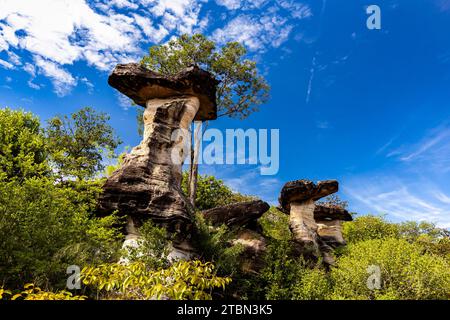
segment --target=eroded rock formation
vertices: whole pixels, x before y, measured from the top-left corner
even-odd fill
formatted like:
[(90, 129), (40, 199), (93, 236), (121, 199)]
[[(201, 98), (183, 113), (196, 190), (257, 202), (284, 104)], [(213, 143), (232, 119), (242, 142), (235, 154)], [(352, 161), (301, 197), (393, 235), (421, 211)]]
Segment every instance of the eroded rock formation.
[(263, 265), (263, 256), (266, 250), (267, 241), (260, 232), (260, 228), (257, 221), (262, 215), (270, 209), (269, 203), (259, 200), (248, 201), (215, 208), (203, 211), (202, 214), (208, 222), (215, 226), (226, 225), (231, 228), (238, 228), (236, 237), (232, 242), (243, 246), (244, 250), (241, 257), (242, 266), (241, 267), (244, 272), (257, 272)]
[(250, 223), (254, 222), (270, 209), (270, 207), (266, 202), (259, 200), (251, 201), (237, 203), (225, 206), (215, 208), (208, 210), (203, 211), (202, 214), (210, 223), (217, 226), (224, 224), (230, 227), (235, 226), (244, 226)]
[(290, 215), (289, 225), (295, 242), (302, 253), (308, 255), (312, 255), (318, 257), (322, 257), (325, 263), (330, 264), (334, 262), (332, 255), (333, 248), (345, 244), (342, 234), (341, 227), (341, 221), (346, 220), (351, 220), (351, 216), (346, 210), (339, 208), (332, 208), (322, 205), (316, 205), (315, 201), (338, 191), (338, 182), (335, 180), (320, 181), (316, 184), (307, 180), (297, 180), (287, 183), (283, 188), (279, 198), (280, 206), (280, 210)]
[[(189, 144), (184, 133), (189, 132), (191, 121), (196, 120), (208, 120), (215, 119), (217, 114), (216, 99), (216, 81), (211, 74), (194, 66), (187, 69), (172, 77), (166, 77), (148, 70), (140, 65), (132, 63), (117, 66), (108, 79), (110, 85), (129, 97), (137, 104), (145, 107), (143, 118), (144, 122), (144, 133), (142, 142), (127, 154), (120, 168), (109, 177), (103, 187), (103, 193), (99, 201), (99, 213), (110, 213), (116, 210), (121, 214), (129, 217), (129, 230), (135, 230), (145, 219), (150, 219), (172, 231), (188, 234), (192, 227), (192, 207), (181, 191), (182, 165), (186, 155), (184, 146)], [(137, 237), (130, 232), (129, 237)]]

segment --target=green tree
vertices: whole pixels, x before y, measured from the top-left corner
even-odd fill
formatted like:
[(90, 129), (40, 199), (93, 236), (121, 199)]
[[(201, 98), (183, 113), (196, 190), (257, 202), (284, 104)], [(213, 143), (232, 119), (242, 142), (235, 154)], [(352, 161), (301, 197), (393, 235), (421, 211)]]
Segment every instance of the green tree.
[(379, 216), (368, 215), (366, 216), (362, 216), (357, 218), (353, 221), (343, 223), (343, 236), (347, 243), (354, 243), (367, 240), (375, 239), (396, 238), (400, 237), (399, 225), (387, 222), (383, 217)]
[[(245, 119), (252, 113), (258, 110), (258, 106), (264, 103), (268, 100), (270, 88), (263, 77), (258, 73), (256, 62), (245, 58), (247, 53), (245, 47), (237, 42), (229, 42), (220, 48), (212, 41), (200, 34), (190, 36), (185, 34), (172, 40), (165, 44), (152, 46), (149, 50), (149, 54), (143, 57), (141, 64), (152, 70), (168, 76), (173, 75), (191, 65), (197, 65), (210, 72), (220, 81), (217, 92), (218, 117), (228, 116), (234, 118)], [(199, 133), (195, 132), (194, 139), (195, 143), (191, 143), (191, 166), (189, 178), (188, 193), (191, 202), (195, 207), (195, 196), (197, 189), (198, 165), (195, 160), (198, 152), (194, 146), (199, 144)], [(142, 116), (138, 116), (140, 129), (142, 127)]]
[(120, 139), (115, 136), (113, 128), (108, 124), (109, 116), (104, 113), (100, 113), (89, 107), (85, 107), (69, 116), (57, 116), (49, 120), (46, 130), (46, 134), (50, 157), (55, 172), (60, 179), (75, 177), (79, 180), (91, 178), (100, 171), (104, 170), (103, 160), (105, 155), (113, 155), (114, 151), (121, 143)]
[(49, 170), (46, 158), (46, 149), (45, 140), (40, 127), (40, 122), (38, 118), (31, 113), (20, 110), (13, 110), (8, 108), (0, 109), (0, 177), (9, 180), (22, 180), (27, 178), (45, 175)]

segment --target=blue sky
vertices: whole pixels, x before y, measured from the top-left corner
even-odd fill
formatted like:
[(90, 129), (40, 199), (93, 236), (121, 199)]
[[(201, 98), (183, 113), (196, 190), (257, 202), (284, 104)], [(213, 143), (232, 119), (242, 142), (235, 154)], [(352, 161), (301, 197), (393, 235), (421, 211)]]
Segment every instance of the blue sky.
[[(275, 176), (261, 176), (257, 166), (201, 166), (201, 172), (217, 175), (239, 192), (257, 195), (274, 204), (282, 186), (286, 181), (304, 178), (315, 180), (339, 179), (341, 187), (340, 195), (350, 202), (350, 209), (362, 213), (387, 214), (392, 221), (428, 220), (450, 228), (450, 0), (406, 1), (358, 1), (227, 0), (205, 1), (181, 0), (117, 0), (111, 1), (65, 0), (0, 0), (0, 105), (29, 110), (39, 115), (43, 120), (57, 113), (69, 113), (83, 106), (92, 106), (111, 115), (111, 122), (126, 145), (134, 146), (139, 143), (135, 118), (135, 107), (107, 85), (107, 76), (116, 63), (139, 60), (151, 44), (164, 42), (178, 34), (201, 32), (221, 43), (231, 40), (242, 41), (272, 87), (270, 102), (245, 121), (221, 119), (210, 125), (216, 128), (255, 128), (280, 129), (280, 172)], [(366, 7), (373, 4), (381, 8), (381, 30), (369, 30), (366, 26)]]

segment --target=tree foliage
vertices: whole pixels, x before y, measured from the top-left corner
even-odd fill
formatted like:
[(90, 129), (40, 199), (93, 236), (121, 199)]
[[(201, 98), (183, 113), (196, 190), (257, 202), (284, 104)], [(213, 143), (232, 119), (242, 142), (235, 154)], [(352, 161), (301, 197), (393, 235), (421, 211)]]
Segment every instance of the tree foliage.
[(98, 291), (98, 295), (107, 299), (133, 299), (140, 300), (159, 299), (192, 300), (211, 300), (212, 291), (217, 288), (221, 288), (225, 291), (225, 286), (231, 282), (231, 278), (224, 278), (216, 276), (214, 272), (214, 265), (210, 263), (204, 263), (197, 260), (195, 261), (179, 261), (164, 269), (156, 270), (149, 268), (144, 262), (136, 262), (125, 265), (121, 264), (107, 264), (94, 267), (85, 267), (82, 271), (81, 281), (86, 285), (94, 287)]
[[(349, 245), (347, 253), (339, 258), (336, 266), (331, 273), (334, 288), (331, 298), (336, 299), (379, 299), (383, 300), (390, 299), (412, 300), (433, 299), (450, 299), (450, 266), (448, 260), (436, 255), (424, 253), (422, 246), (416, 243), (410, 243), (403, 239), (388, 238), (390, 239), (375, 239), (363, 241)], [(381, 289), (371, 289), (367, 284), (369, 275), (368, 266), (376, 266), (380, 268)]]
[(28, 282), (33, 282), (38, 285), (51, 286), (58, 286), (66, 281), (61, 276), (69, 265), (82, 265), (89, 262), (104, 261), (113, 258), (119, 236), (116, 229), (111, 227), (118, 221), (114, 216), (102, 218), (94, 218), (90, 215), (95, 205), (95, 193), (99, 186), (92, 186), (88, 189), (84, 188), (62, 187), (54, 184), (52, 180), (46, 179), (30, 178), (20, 184), (15, 181), (0, 183), (0, 282), (16, 286)]
[(43, 135), (39, 119), (31, 113), (20, 110), (13, 110), (8, 108), (0, 109), (0, 177), (2, 176), (8, 180), (21, 180), (32, 177), (37, 177), (45, 175), (49, 170), (47, 161), (46, 142)]
[(185, 34), (171, 40), (165, 44), (152, 46), (149, 50), (149, 54), (142, 59), (141, 63), (148, 68), (164, 75), (171, 76), (192, 65), (197, 65), (210, 72), (220, 81), (217, 92), (218, 116), (228, 116), (243, 119), (247, 117), (253, 112), (258, 110), (258, 106), (267, 101), (268, 97), (269, 87), (265, 80), (258, 72), (255, 62), (245, 58), (247, 52), (243, 45), (236, 42), (229, 42), (220, 48), (212, 41), (200, 34), (190, 36)]
[(98, 172), (104, 170), (104, 165), (102, 159), (109, 154), (113, 154), (115, 150), (121, 142), (114, 134), (112, 127), (108, 123), (109, 117), (104, 113), (100, 113), (89, 107), (85, 107), (74, 113), (69, 116), (57, 116), (49, 120), (47, 125), (46, 132), (47, 142), (55, 172), (61, 179), (66, 178), (75, 177), (79, 180), (91, 178)]

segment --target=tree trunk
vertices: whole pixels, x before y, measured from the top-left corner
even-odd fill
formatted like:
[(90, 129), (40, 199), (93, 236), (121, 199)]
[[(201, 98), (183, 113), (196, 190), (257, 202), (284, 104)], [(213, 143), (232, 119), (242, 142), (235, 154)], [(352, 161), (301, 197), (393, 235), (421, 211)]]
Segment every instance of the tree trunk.
[(198, 175), (198, 161), (200, 149), (200, 143), (201, 135), (200, 137), (202, 126), (198, 124), (195, 128), (193, 144), (192, 142), (191, 147), (191, 158), (190, 171), (189, 192), (189, 198), (192, 205), (195, 209), (195, 202), (197, 189)]

